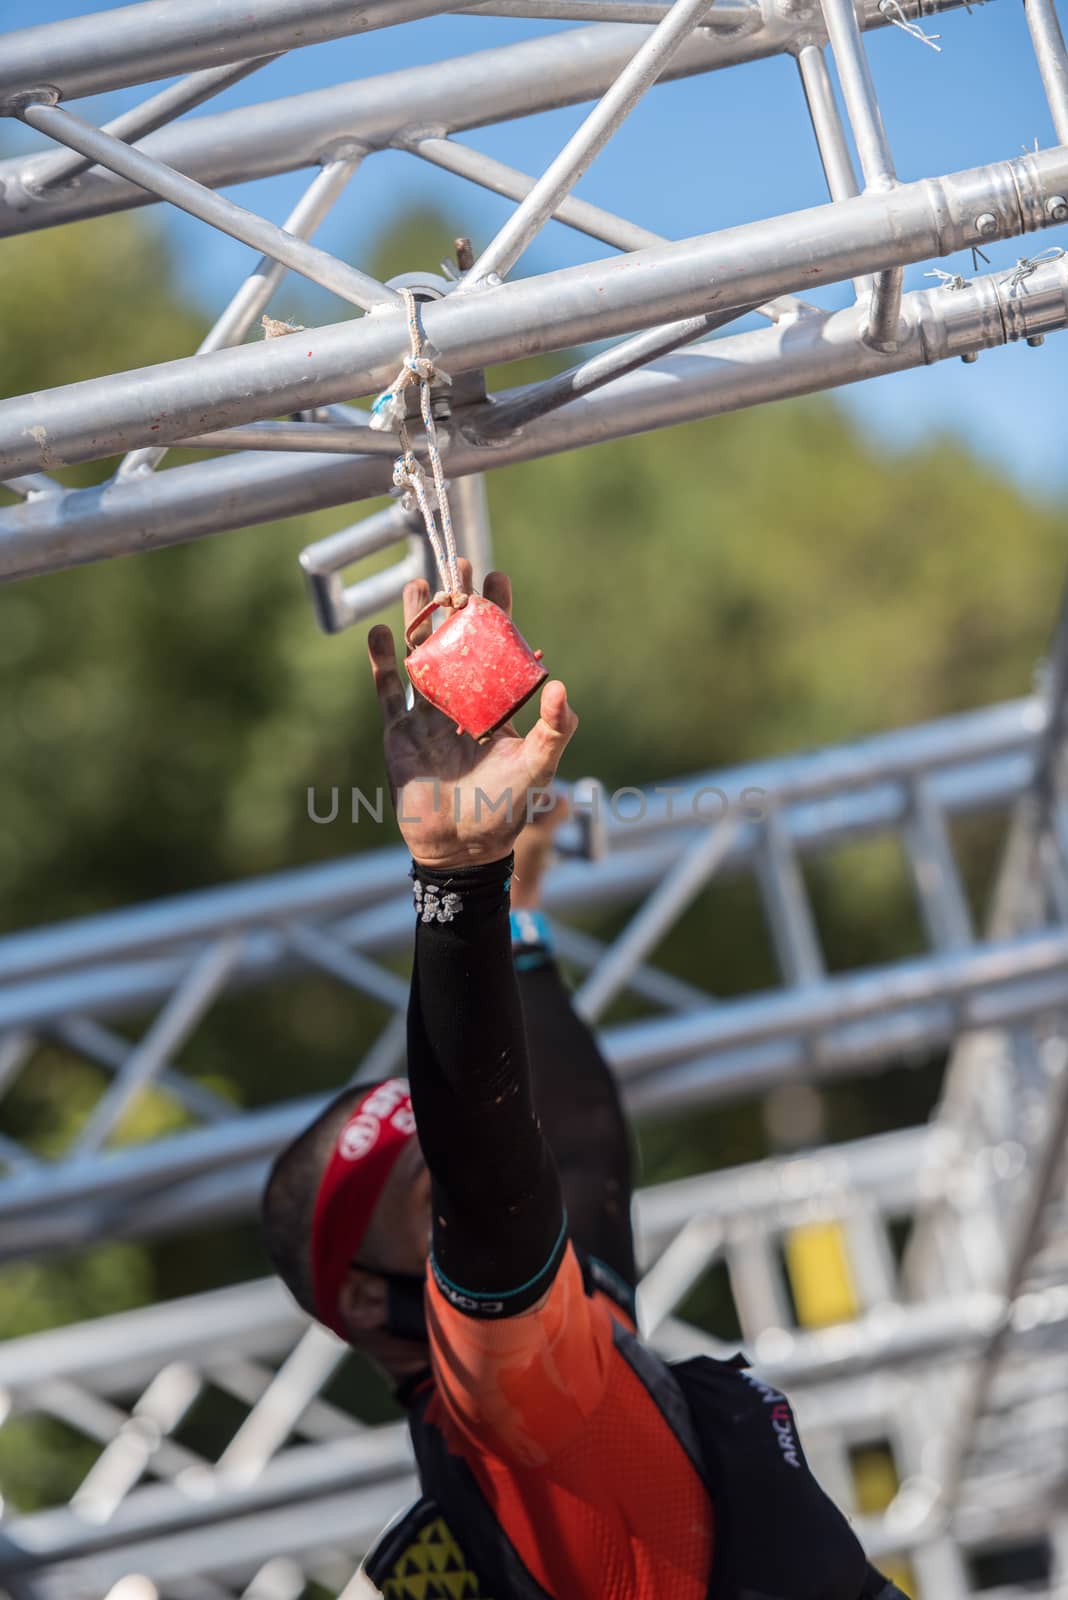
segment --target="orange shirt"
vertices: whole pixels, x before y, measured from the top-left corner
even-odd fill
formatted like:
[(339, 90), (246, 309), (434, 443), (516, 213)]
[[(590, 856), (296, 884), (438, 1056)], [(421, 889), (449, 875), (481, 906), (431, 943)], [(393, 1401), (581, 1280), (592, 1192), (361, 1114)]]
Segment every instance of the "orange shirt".
[(549, 1292), (539, 1305), (513, 1317), (494, 1320), (473, 1319), (450, 1305), (429, 1273), (428, 1318), (436, 1386), (426, 1417), (443, 1432), (450, 1451), (462, 1456), (526, 1567), (554, 1600), (705, 1600), (712, 1553), (713, 1509), (698, 1475), (643, 1384), (613, 1344), (612, 1316), (631, 1326), (604, 1295), (586, 1296), (578, 1261), (569, 1246)]

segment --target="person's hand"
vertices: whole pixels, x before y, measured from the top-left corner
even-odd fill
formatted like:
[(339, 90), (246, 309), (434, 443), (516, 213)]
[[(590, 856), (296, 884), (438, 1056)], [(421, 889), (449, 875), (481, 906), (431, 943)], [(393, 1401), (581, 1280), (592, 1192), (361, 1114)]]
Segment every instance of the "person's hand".
[[(579, 724), (562, 683), (551, 679), (542, 687), (539, 719), (524, 739), (508, 723), (483, 742), (456, 733), (455, 723), (416, 692), (412, 709), (408, 711), (391, 629), (377, 625), (368, 636), (368, 649), (383, 721), (387, 773), (402, 834), (415, 862), (441, 870), (482, 864), (506, 858), (529, 816), (551, 803), (548, 792), (563, 752)], [(406, 627), (430, 600), (429, 584), (420, 579), (405, 586), (403, 601)], [(511, 589), (506, 575), (491, 572), (485, 580), (483, 595), (511, 615)], [(471, 564), (460, 562), (465, 591), (471, 592)], [(413, 637), (413, 645), (421, 644), (431, 631), (428, 619)]]

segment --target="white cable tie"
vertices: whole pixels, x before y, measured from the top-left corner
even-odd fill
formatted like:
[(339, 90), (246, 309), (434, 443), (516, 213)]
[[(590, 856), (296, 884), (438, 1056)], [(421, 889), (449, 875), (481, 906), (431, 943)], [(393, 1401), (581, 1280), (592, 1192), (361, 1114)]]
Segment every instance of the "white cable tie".
[(969, 286), (969, 281), (959, 274), (950, 273), (938, 268), (934, 268), (924, 273), (925, 277), (937, 278), (942, 286), (952, 290), (960, 290)]
[(893, 25), (912, 37), (917, 39), (940, 54), (942, 46), (935, 41), (941, 39), (942, 35), (928, 35), (919, 24), (912, 21), (906, 16), (898, 0), (880, 0), (879, 11)]

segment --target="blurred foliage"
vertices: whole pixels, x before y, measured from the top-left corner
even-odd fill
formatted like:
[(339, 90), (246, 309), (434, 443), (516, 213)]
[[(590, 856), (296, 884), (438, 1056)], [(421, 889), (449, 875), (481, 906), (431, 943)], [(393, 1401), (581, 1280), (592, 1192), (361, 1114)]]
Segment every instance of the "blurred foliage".
[[(498, 472), (489, 483), (497, 560), (514, 575), (519, 625), (566, 679), (583, 721), (564, 775), (598, 774), (608, 785), (641, 784), (865, 733), (1026, 692), (1052, 623), (1064, 556), (1063, 510), (1034, 503), (949, 436), (895, 457), (858, 432), (831, 399), (764, 408)], [(371, 510), (362, 505), (37, 579), (0, 591), (0, 927), (12, 930), (363, 849), (394, 840), (393, 825), (311, 822), (306, 794), (380, 783), (379, 737), (360, 630), (329, 640), (315, 630), (295, 559), (303, 543)], [(6, 293), (0, 306), (0, 367), (6, 392), (19, 393), (188, 353), (206, 328), (204, 313), (183, 300), (159, 235), (142, 219), (119, 218), (5, 241)], [(329, 1087), (344, 1079), (383, 1014), (375, 1005), (325, 980), (295, 982), (221, 1004), (182, 1055), (184, 1067), (247, 1106)], [(0, 1272), (0, 1335), (10, 1336), (264, 1272), (253, 1226), (149, 1246), (118, 1245)], [(832, 968), (906, 955), (920, 940), (903, 863), (890, 844), (855, 845), (805, 866)], [(663, 944), (665, 965), (723, 995), (774, 983), (774, 962), (753, 884), (724, 881), (703, 894)], [(50, 1043), (4, 1099), (0, 1127), (47, 1155), (59, 1149), (87, 1116), (103, 1074)], [(768, 1140), (758, 1107), (743, 1104), (644, 1131), (645, 1179), (759, 1155)], [(828, 1127), (838, 1137), (923, 1117), (937, 1085), (938, 1065), (840, 1086), (828, 1099)], [(78, 1451), (57, 1464), (56, 1432), (19, 1422), (0, 1431), (0, 1483), (16, 1504), (46, 1504), (77, 1478)], [(440, 218), (414, 217), (380, 243), (378, 273), (437, 268), (452, 238)], [(961, 839), (972, 896), (981, 901), (999, 831), (983, 822)], [(162, 1093), (140, 1104), (124, 1137), (172, 1128), (182, 1115)], [(301, 291), (288, 281), (275, 311), (300, 321)], [(66, 482), (93, 483), (110, 467), (65, 471)], [(623, 918), (619, 912), (590, 924), (607, 937)], [(713, 1318), (722, 1295), (694, 1291)], [(205, 1449), (203, 1408), (191, 1425)]]

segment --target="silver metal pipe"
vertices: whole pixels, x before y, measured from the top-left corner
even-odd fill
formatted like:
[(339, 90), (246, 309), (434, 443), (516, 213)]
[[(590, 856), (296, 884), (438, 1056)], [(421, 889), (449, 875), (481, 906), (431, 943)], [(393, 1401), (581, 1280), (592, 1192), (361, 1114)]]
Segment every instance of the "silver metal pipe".
[[(886, 357), (858, 342), (855, 307), (832, 314), (819, 313), (691, 348), (684, 357), (669, 357), (534, 423), (486, 451), (456, 433), (446, 455), (449, 477), (551, 454), (897, 371), (1068, 326), (1068, 267), (1064, 259), (1043, 265), (1029, 278), (1027, 295), (1010, 296), (1004, 274), (990, 274), (958, 290), (913, 291), (903, 302), (908, 333)], [(41, 498), (0, 512), (0, 579), (23, 577), (133, 550), (141, 551), (388, 492), (392, 476), (381, 457), (298, 459), (238, 456), (172, 470), (164, 476)], [(116, 391), (113, 380), (94, 380), (57, 394), (78, 400), (77, 427), (89, 427), (81, 394), (89, 389), (102, 405), (99, 385), (109, 384), (112, 405)], [(246, 379), (244, 360), (275, 354), (258, 345), (209, 358), (242, 364), (233, 386)], [(14, 407), (17, 429), (34, 423), (24, 401), (0, 403), (0, 421)], [(488, 292), (477, 304), (521, 291), (520, 284)], [(25, 450), (27, 440), (12, 430), (3, 444)], [(338, 358), (339, 391), (351, 368)], [(386, 359), (380, 369), (385, 382), (393, 373)], [(201, 378), (189, 389), (203, 400)], [(469, 299), (458, 308), (468, 312), (475, 303)]]
[(866, 188), (886, 189), (896, 183), (896, 174), (852, 0), (820, 0), (823, 16), (860, 162)]
[[(407, 510), (397, 501), (359, 523), (313, 543), (300, 553), (300, 565), (306, 576), (317, 621), (324, 632), (335, 633), (399, 600), (406, 582), (423, 575), (425, 535), (419, 510)], [(409, 551), (405, 559), (382, 572), (346, 586), (343, 574), (348, 565), (406, 539)]]
[(202, 951), (98, 1100), (77, 1137), (71, 1158), (76, 1161), (96, 1153), (109, 1137), (135, 1096), (159, 1077), (171, 1058), (222, 990), (240, 954), (240, 939), (226, 934)]
[(1068, 1070), (1063, 1069), (1050, 1085), (1052, 1105), (1044, 1108), (1049, 1119), (1035, 1150), (1030, 1153), (1034, 1168), (1031, 1184), (1013, 1233), (1011, 1251), (1001, 1290), (1005, 1313), (990, 1330), (979, 1364), (970, 1382), (962, 1411), (950, 1436), (942, 1467), (939, 1513), (948, 1518), (957, 1498), (984, 1413), (988, 1410), (996, 1373), (1012, 1331), (1011, 1307), (1023, 1291), (1044, 1235), (1051, 1227), (1050, 1207), (1054, 1204), (1058, 1183), (1063, 1194), (1065, 1171), (1065, 1150), (1068, 1143)]
[(287, 235), (283, 229), (146, 155), (143, 150), (128, 146), (59, 106), (36, 101), (20, 106), (17, 115), (31, 126), (124, 177), (139, 184), (224, 233), (260, 251), (365, 310), (396, 305), (400, 297), (374, 279), (303, 240)]
[[(411, 141), (400, 141), (400, 146), (432, 164), (466, 178), (495, 193), (520, 201), (530, 194), (537, 180), (531, 176), (453, 140), (444, 138), (421, 138)], [(666, 238), (590, 203), (568, 196), (552, 213), (553, 219), (616, 248), (629, 251), (668, 242)], [(772, 319), (789, 310), (789, 300), (783, 300), (760, 310)]]
[(813, 42), (803, 46), (797, 54), (797, 65), (830, 196), (835, 201), (855, 197), (859, 191), (844, 128), (839, 114), (822, 48)]
[[(867, 191), (883, 192), (897, 183), (895, 169), (852, 0), (821, 0), (823, 15)], [(903, 271), (898, 267), (877, 272), (868, 314), (866, 340), (876, 349), (887, 353), (894, 348), (899, 332)]]
[(869, 310), (865, 339), (876, 350), (890, 352), (895, 349), (901, 333), (901, 307), (904, 277), (904, 268), (896, 267), (881, 271), (876, 274)]
[[(808, 43), (799, 50), (796, 57), (799, 74), (830, 197), (836, 201), (855, 197), (859, 191), (845, 130), (837, 105), (823, 49), (819, 44)], [(872, 282), (871, 278), (856, 278), (853, 283), (858, 300), (871, 292)]]
[(642, 903), (576, 993), (573, 1004), (579, 1015), (592, 1022), (599, 1018), (621, 991), (626, 988), (635, 969), (646, 958), (716, 873), (728, 852), (737, 827), (730, 817), (706, 829), (683, 853), (646, 901)]
[(251, 35), (261, 54), (273, 54), (450, 10), (441, 0), (270, 0), (258, 0), (253, 19), (244, 0), (182, 0), (178, 6), (167, 0), (147, 0), (105, 12), (83, 15), (15, 30), (5, 35), (3, 60), (0, 64), (0, 103), (20, 91), (42, 85), (54, 86), (68, 100), (246, 58)]
[(471, 561), (474, 585), (480, 590), (487, 572), (493, 568), (492, 534), (485, 478), (480, 474), (471, 474), (463, 477), (450, 487), (450, 499), (456, 531), (459, 554)]
[(3, 486), (21, 498), (27, 499), (44, 494), (63, 494), (63, 486), (43, 473), (33, 473), (4, 480)]
[[(444, 81), (438, 64), (415, 67), (227, 112), (213, 113), (173, 124), (144, 140), (145, 153), (208, 186), (219, 187), (321, 163), (340, 143), (370, 150), (386, 148), (429, 129), (436, 137), (598, 98), (626, 65), (642, 35), (632, 26), (600, 24), (454, 58)], [(154, 203), (154, 197), (137, 186), (106, 173), (90, 172), (73, 190), (54, 191), (45, 197), (30, 195), (18, 181), (27, 157), (0, 162), (0, 235), (19, 233), (75, 219)], [(757, 32), (715, 34), (698, 28), (663, 71), (664, 82), (776, 54), (796, 45), (796, 27), (775, 9)], [(862, 27), (887, 27), (876, 0), (864, 0)], [(960, 7), (964, 0), (924, 0), (924, 14)], [(401, 19), (406, 0), (382, 0)], [(31, 74), (17, 85), (43, 80)], [(908, 13), (915, 0), (903, 0)], [(247, 54), (247, 32), (240, 53)], [(106, 34), (107, 20), (96, 31)]]
[[(283, 263), (268, 256), (262, 256), (253, 271), (244, 281), (197, 348), (198, 355), (239, 344), (266, 307), (288, 269)], [(301, 239), (308, 239), (332, 208), (359, 167), (362, 156), (352, 154), (328, 162), (309, 185), (283, 224), (286, 233)], [(154, 469), (167, 454), (167, 447), (146, 446), (128, 453), (119, 466), (115, 477), (122, 479)]]
[(645, 40), (609, 89), (539, 178), (531, 191), (465, 274), (457, 292), (461, 294), (478, 288), (495, 278), (506, 276), (595, 158), (661, 73), (672, 56), (692, 32), (699, 17), (708, 9), (708, 0), (677, 0)]
[[(277, 57), (271, 54), (224, 66), (209, 68), (188, 76), (104, 125), (101, 131), (124, 142), (133, 143), (172, 121), (179, 115), (205, 102)], [(71, 151), (65, 151), (33, 159), (23, 170), (22, 178), (27, 187), (40, 191), (69, 181), (87, 171), (93, 164), (90, 158)]]
[(175, 449), (242, 450), (386, 456), (395, 459), (400, 451), (399, 439), (393, 435), (374, 431), (366, 425), (338, 427), (325, 424), (264, 421), (227, 429), (221, 429), (175, 442)]
[(501, 438), (583, 396), (592, 393), (661, 357), (696, 341), (757, 309), (752, 305), (704, 317), (692, 318), (660, 328), (650, 329), (596, 355), (568, 371), (531, 386), (520, 395), (508, 401), (496, 403), (470, 427), (470, 436), (478, 441)]
[(0, 940), (0, 979), (5, 982), (110, 959), (128, 958), (150, 949), (181, 954), (191, 943), (224, 931), (241, 931), (266, 919), (300, 920), (310, 916), (327, 917), (371, 905), (394, 894), (410, 863), (405, 850), (394, 848), (347, 860), (275, 874), (249, 882), (176, 896), (140, 907), (132, 922), (128, 911), (110, 912), (46, 929), (31, 930)]
[(1065, 976), (1062, 969), (1038, 983), (1024, 982), (976, 992), (968, 1001), (967, 1014), (962, 1020), (959, 999), (934, 1000), (898, 1011), (888, 1009), (863, 1023), (839, 1027), (820, 1019), (805, 1025), (821, 1035), (815, 1058), (802, 1037), (793, 1036), (728, 1047), (717, 1044), (706, 1054), (644, 1072), (626, 1086), (624, 1100), (632, 1114), (652, 1118), (676, 1115), (687, 1110), (756, 1097), (790, 1081), (834, 1081), (841, 1073), (865, 1074), (894, 1057), (920, 1059), (983, 1030), (1005, 1028), (1052, 1012), (1063, 1003)]
[(1058, 142), (1063, 145), (1068, 144), (1068, 53), (1056, 9), (1055, 0), (1024, 0), (1024, 9), (1046, 97), (1050, 110)]
[(706, 1011), (610, 1028), (604, 1037), (609, 1058), (623, 1079), (632, 1078), (654, 1066), (661, 1070), (690, 1057), (714, 1055), (736, 1047), (764, 1043), (886, 1016), (942, 1001), (962, 1002), (984, 990), (1002, 989), (1022, 979), (1055, 978), (1060, 981), (1068, 968), (1068, 930), (1058, 930), (969, 949), (913, 959), (850, 975), (839, 974), (821, 984), (722, 1003)]
[(254, 1509), (280, 1514), (287, 1506), (309, 1515), (310, 1507), (320, 1496), (343, 1489), (350, 1497), (356, 1489), (394, 1480), (393, 1495), (402, 1494), (396, 1480), (407, 1482), (413, 1464), (406, 1423), (398, 1422), (343, 1439), (297, 1447), (268, 1464), (255, 1485), (218, 1483), (207, 1502), (194, 1494), (176, 1494), (166, 1485), (146, 1485), (130, 1495), (107, 1523), (93, 1523), (64, 1508), (19, 1519), (17, 1538), (0, 1553), (0, 1573), (28, 1571), (51, 1559), (56, 1539), (62, 1539), (63, 1558), (85, 1557), (121, 1547), (165, 1532), (172, 1535), (206, 1521), (215, 1524), (228, 1515), (236, 1520)]
[[(488, 0), (488, 3), (465, 6), (459, 9), (476, 14), (538, 19), (622, 23), (655, 24), (661, 21), (670, 9), (669, 0), (583, 0)], [(715, 3), (709, 0), (709, 14), (701, 20), (702, 25), (713, 25), (715, 19), (720, 25), (737, 26), (755, 16), (759, 24), (760, 17), (759, 6)]]
[[(72, 1163), (48, 1164), (47, 1174), (26, 1174), (0, 1183), (0, 1217), (17, 1219), (46, 1206), (77, 1211), (91, 1202), (121, 1202), (124, 1197), (184, 1181), (218, 1169), (221, 1164), (237, 1164), (271, 1156), (322, 1110), (328, 1097), (312, 1096), (236, 1117), (230, 1121), (119, 1150), (104, 1156)], [(28, 1246), (20, 1237), (22, 1221), (0, 1225), (0, 1256), (22, 1255)]]
[[(519, 201), (524, 200), (535, 187), (536, 179), (485, 154), (448, 138), (426, 137), (400, 146), (431, 164), (465, 178), (494, 193)], [(552, 214), (553, 219), (563, 223), (588, 236), (622, 250), (633, 250), (665, 241), (662, 236), (590, 203), (568, 196), (557, 205)]]
[[(645, 817), (625, 824), (609, 812), (604, 825), (613, 849), (605, 870), (624, 874), (634, 860), (633, 843), (674, 834), (677, 853), (708, 828), (692, 826), (698, 796), (716, 789), (735, 796), (757, 790), (777, 805), (798, 849), (813, 849), (850, 836), (858, 825), (867, 832), (895, 827), (907, 817), (910, 801), (905, 786), (925, 774), (939, 808), (950, 814), (1002, 806), (1015, 798), (1032, 775), (1032, 753), (1041, 739), (1045, 719), (1041, 700), (1028, 698), (951, 716), (811, 754), (782, 757), (706, 773), (645, 793)], [(6, 986), (58, 972), (168, 953), (181, 958), (202, 939), (295, 921), (325, 921), (395, 902), (409, 861), (402, 848), (389, 848), (356, 857), (175, 896), (129, 909), (103, 913), (46, 928), (8, 935), (0, 941), (0, 979)], [(321, 570), (385, 547), (416, 525), (399, 506), (391, 506), (353, 528), (308, 548), (309, 561)], [(562, 864), (549, 879), (550, 910), (585, 903), (589, 893), (588, 868)], [(735, 839), (731, 854), (735, 862), (751, 860), (755, 842), (745, 832)], [(643, 867), (629, 890), (660, 881), (660, 859), (650, 868)], [(834, 800), (827, 810), (818, 809), (828, 796)], [(962, 788), (957, 773), (969, 779)]]
[[(74, 1017), (55, 1024), (49, 1031), (49, 1036), (66, 1045), (71, 1051), (116, 1073), (124, 1068), (136, 1046), (91, 1018)], [(160, 1086), (198, 1120), (209, 1122), (232, 1118), (234, 1114), (234, 1102), (201, 1082), (184, 1076), (181, 1071), (164, 1068), (159, 1077)]]

